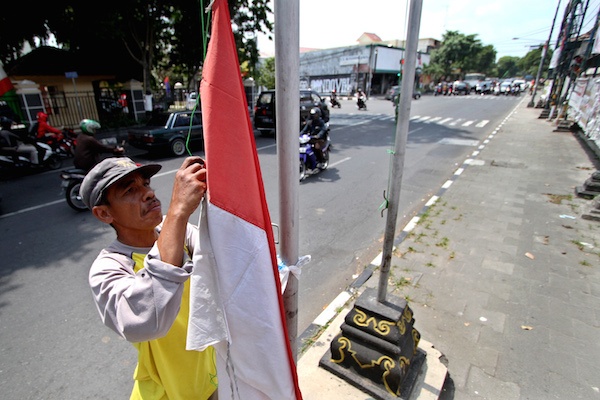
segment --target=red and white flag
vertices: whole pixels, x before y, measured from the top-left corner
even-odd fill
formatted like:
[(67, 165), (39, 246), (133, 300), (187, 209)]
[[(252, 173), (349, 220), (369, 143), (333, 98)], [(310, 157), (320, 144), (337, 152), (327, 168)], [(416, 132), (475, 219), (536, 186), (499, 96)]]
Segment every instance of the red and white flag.
[(198, 251), (194, 255), (194, 272), (191, 279), (191, 301), (187, 348), (200, 350), (211, 344), (217, 351), (218, 392), (221, 399), (263, 400), (302, 400), (295, 364), (288, 337), (273, 233), (250, 119), (226, 0), (216, 0), (212, 6), (212, 29), (200, 87), (208, 186), (207, 197), (203, 202), (199, 224), (200, 231)]
[(5, 72), (2, 66), (1, 64), (0, 67), (0, 98), (9, 92), (14, 91), (15, 89), (12, 83)]

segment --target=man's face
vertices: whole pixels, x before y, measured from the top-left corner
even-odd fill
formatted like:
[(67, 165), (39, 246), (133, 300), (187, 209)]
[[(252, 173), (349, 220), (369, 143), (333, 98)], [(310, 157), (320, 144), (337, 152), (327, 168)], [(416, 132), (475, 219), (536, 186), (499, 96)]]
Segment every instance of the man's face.
[(150, 186), (150, 179), (144, 178), (140, 173), (134, 173), (109, 187), (106, 193), (107, 209), (112, 219), (112, 224), (118, 232), (119, 229), (140, 230), (153, 230), (162, 220), (161, 202), (156, 198), (154, 191)]

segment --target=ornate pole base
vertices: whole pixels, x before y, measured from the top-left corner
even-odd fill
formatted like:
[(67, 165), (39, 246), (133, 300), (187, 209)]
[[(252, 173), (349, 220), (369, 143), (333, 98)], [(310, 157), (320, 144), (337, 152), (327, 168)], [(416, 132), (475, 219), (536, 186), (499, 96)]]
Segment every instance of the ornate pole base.
[(404, 299), (391, 296), (383, 303), (377, 302), (377, 293), (375, 289), (367, 288), (356, 301), (354, 307), (345, 318), (341, 331), (332, 341), (330, 348), (320, 361), (319, 365), (377, 399), (408, 399), (425, 358), (425, 353), (418, 348), (420, 334), (414, 327), (413, 313)]

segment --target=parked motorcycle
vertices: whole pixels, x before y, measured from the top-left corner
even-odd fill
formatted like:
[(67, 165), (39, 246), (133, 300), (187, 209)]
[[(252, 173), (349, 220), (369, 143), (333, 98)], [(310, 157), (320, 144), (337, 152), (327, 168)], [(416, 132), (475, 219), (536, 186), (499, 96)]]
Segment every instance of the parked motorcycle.
[[(301, 181), (305, 179), (309, 174), (312, 155), (315, 154), (314, 147), (314, 140), (309, 134), (302, 134), (299, 138), (299, 145), (300, 143), (299, 151), (300, 155), (299, 160), (299, 180)], [(317, 168), (313, 170), (312, 174), (322, 171), (328, 168), (331, 148), (331, 141), (328, 133), (327, 136), (323, 150), (322, 148), (323, 157), (323, 161), (317, 164)]]
[(86, 171), (81, 169), (72, 168), (61, 171), (61, 187), (65, 195), (67, 203), (70, 207), (77, 211), (84, 211), (88, 210), (87, 206), (83, 202), (79, 192), (81, 184), (86, 174)]

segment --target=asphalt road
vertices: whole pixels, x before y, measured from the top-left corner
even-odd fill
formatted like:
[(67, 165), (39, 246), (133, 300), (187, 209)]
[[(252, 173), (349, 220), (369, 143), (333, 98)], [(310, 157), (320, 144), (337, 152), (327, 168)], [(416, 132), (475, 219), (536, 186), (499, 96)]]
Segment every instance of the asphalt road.
[[(1, 206), (0, 225), (0, 390), (3, 399), (118, 399), (127, 397), (136, 360), (135, 348), (101, 325), (87, 285), (87, 271), (99, 250), (113, 239), (112, 229), (97, 222), (89, 212), (77, 213), (68, 207), (61, 192), (59, 171), (38, 174), (0, 181)], [(385, 221), (380, 208), (388, 186), (390, 163), (389, 152), (393, 147), (395, 132), (393, 109), (390, 101), (370, 99), (367, 111), (357, 111), (352, 101), (343, 100), (341, 109), (331, 110), (331, 135), (334, 148), (329, 169), (300, 183), (300, 255), (310, 254), (313, 260), (303, 269), (299, 285), (299, 334), (303, 331), (338, 294), (347, 287), (381, 250)], [(401, 190), (398, 229), (406, 223), (454, 172), (457, 167), (498, 124), (521, 98), (465, 96), (442, 97), (424, 96), (419, 100), (413, 101)], [(277, 160), (275, 138), (255, 136), (272, 221), (277, 224), (279, 216)], [(138, 162), (160, 162), (164, 168), (153, 180), (153, 184), (166, 209), (175, 170), (181, 163), (182, 159), (158, 158), (128, 148), (129, 154)], [(196, 213), (190, 221), (198, 221)]]

